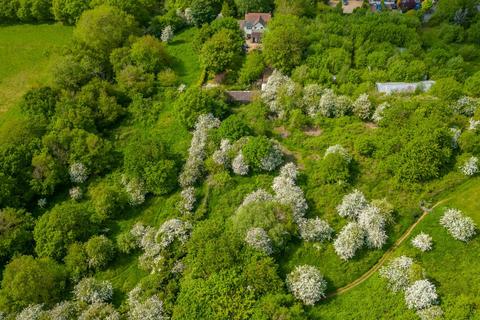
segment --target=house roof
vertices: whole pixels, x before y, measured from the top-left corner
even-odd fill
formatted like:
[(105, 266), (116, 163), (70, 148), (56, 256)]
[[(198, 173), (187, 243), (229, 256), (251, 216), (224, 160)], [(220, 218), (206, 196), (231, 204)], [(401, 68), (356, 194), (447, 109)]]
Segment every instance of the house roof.
[(248, 103), (252, 101), (253, 101), (254, 93), (254, 91), (226, 91), (226, 93), (229, 98), (229, 100), (233, 102)]
[(245, 19), (240, 21), (240, 23), (241, 27), (248, 26), (248, 25), (252, 26), (258, 23), (260, 23), (265, 26), (271, 18), (271, 14), (269, 13), (248, 13), (246, 14), (245, 15)]

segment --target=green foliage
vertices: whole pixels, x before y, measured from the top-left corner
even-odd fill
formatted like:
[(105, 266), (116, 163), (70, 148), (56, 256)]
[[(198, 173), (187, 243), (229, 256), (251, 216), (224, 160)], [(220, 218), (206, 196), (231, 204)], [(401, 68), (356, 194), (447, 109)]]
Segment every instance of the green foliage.
[(88, 239), (88, 236), (95, 232), (95, 226), (90, 221), (90, 213), (86, 205), (72, 202), (66, 202), (56, 206), (48, 212), (41, 216), (35, 226), (34, 233), (34, 237), (36, 244), (35, 250), (38, 255), (44, 257), (50, 257), (59, 260), (65, 256), (68, 246), (76, 241), (83, 241)]
[(41, 88), (33, 89), (29, 90), (23, 97), (20, 106), (22, 112), (30, 117), (32, 121), (36, 121), (40, 123), (48, 124), (49, 119), (53, 116), (55, 110), (55, 106), (58, 96), (58, 92), (49, 87), (39, 87)]
[(176, 179), (178, 172), (178, 167), (166, 148), (165, 144), (157, 139), (150, 137), (140, 137), (132, 141), (125, 150), (124, 155), (124, 166), (126, 174), (130, 177), (134, 177), (139, 178), (145, 181), (147, 190), (157, 195), (167, 194), (173, 190), (177, 184)]
[(5, 208), (0, 211), (0, 264), (6, 261), (11, 257), (16, 254), (28, 253), (32, 250), (33, 238), (32, 233), (34, 225), (34, 220), (30, 214), (21, 209), (17, 210), (12, 208)]
[(84, 244), (76, 242), (68, 247), (66, 255), (64, 259), (65, 266), (71, 278), (77, 281), (86, 275), (89, 269), (87, 253), (86, 253)]
[(260, 78), (264, 71), (266, 66), (263, 57), (262, 53), (256, 50), (251, 52), (247, 55), (246, 59), (239, 73), (238, 83), (246, 86), (251, 84)]
[(90, 268), (97, 269), (102, 269), (111, 261), (114, 256), (114, 246), (111, 240), (101, 234), (100, 236), (92, 236), (85, 244), (85, 252), (88, 260), (88, 264)]
[(214, 20), (221, 11), (222, 1), (220, 0), (192, 0), (190, 8), (191, 8), (194, 23), (197, 27), (203, 25), (204, 23), (208, 23)]
[(239, 13), (243, 15), (244, 14), (252, 12), (272, 12), (273, 6), (273, 1), (271, 0), (234, 0), (236, 6)]
[(134, 18), (115, 7), (106, 5), (102, 5), (84, 12), (78, 21), (74, 33), (75, 39), (88, 47), (108, 55), (112, 50), (122, 45), (128, 36), (136, 32), (136, 24)]
[(81, 0), (52, 0), (52, 11), (54, 15), (55, 20), (70, 24), (74, 24), (79, 18), (83, 12), (89, 8), (89, 1)]
[(459, 99), (461, 97), (463, 89), (460, 83), (455, 80), (456, 79), (450, 78), (445, 78), (443, 79), (439, 79), (432, 88), (431, 91), (432, 94), (435, 95), (443, 100), (452, 101)]
[(317, 167), (313, 176), (315, 180), (321, 183), (329, 184), (342, 183), (348, 183), (351, 179), (351, 165), (345, 158), (345, 157), (338, 153), (332, 153), (323, 158)]
[(265, 35), (262, 41), (263, 43), (263, 52), (266, 62), (275, 68), (280, 70), (285, 73), (290, 73), (293, 69), (293, 68), (301, 64), (306, 45), (306, 41), (302, 27), (301, 21), (297, 17), (288, 15), (284, 16), (276, 16), (269, 24), (269, 30)]
[(130, 52), (130, 56), (133, 63), (137, 66), (142, 68), (145, 72), (150, 73), (156, 73), (166, 65), (169, 61), (168, 54), (166, 53), (164, 44), (159, 40), (152, 36), (147, 35), (140, 38), (132, 44)]
[(217, 137), (220, 139), (230, 139), (232, 142), (237, 140), (242, 137), (251, 135), (252, 131), (242, 118), (237, 115), (231, 115), (225, 119), (220, 125), (216, 133)]
[(259, 136), (255, 137), (250, 137), (247, 142), (242, 148), (242, 152), (246, 162), (256, 170), (260, 170), (262, 167), (262, 160), (266, 158), (275, 151), (274, 149), (275, 147), (273, 142), (264, 136)]
[(1, 284), (0, 297), (0, 306), (5, 310), (14, 311), (18, 311), (26, 307), (31, 304), (39, 304), (43, 303), (51, 306), (56, 302), (58, 302), (64, 298), (66, 286), (66, 273), (63, 267), (49, 258), (34, 258), (30, 256), (20, 256), (15, 258), (5, 267)]
[(92, 221), (97, 222), (102, 222), (119, 216), (119, 213), (125, 208), (128, 199), (125, 193), (118, 184), (111, 180), (107, 181), (102, 181), (97, 184), (90, 187), (88, 193), (89, 193), (94, 210), (95, 210), (91, 217)]
[(221, 29), (205, 42), (201, 50), (200, 60), (207, 71), (216, 74), (235, 67), (239, 63), (242, 51), (240, 50), (243, 43), (243, 38), (239, 35), (238, 31), (234, 31), (229, 29)]
[(461, 150), (466, 153), (470, 153), (476, 155), (480, 155), (480, 133), (477, 128), (477, 130), (472, 130), (464, 131), (460, 137), (458, 141)]
[(480, 72), (477, 72), (466, 80), (464, 85), (465, 91), (469, 96), (478, 97), (480, 97)]
[(199, 115), (211, 113), (215, 116), (221, 118), (226, 114), (228, 107), (225, 102), (226, 100), (224, 93), (220, 90), (212, 89), (205, 90), (197, 87), (190, 87), (187, 91), (181, 94), (175, 103), (175, 110), (182, 123), (189, 128), (193, 128)]

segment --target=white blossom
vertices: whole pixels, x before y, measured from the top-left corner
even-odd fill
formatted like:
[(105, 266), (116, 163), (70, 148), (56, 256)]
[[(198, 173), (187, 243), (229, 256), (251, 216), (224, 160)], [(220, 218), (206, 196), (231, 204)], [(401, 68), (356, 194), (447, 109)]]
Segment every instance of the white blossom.
[(265, 158), (261, 159), (260, 164), (260, 168), (266, 171), (272, 171), (276, 169), (283, 161), (283, 155), (279, 147), (275, 144), (274, 143), (272, 150)]
[(87, 308), (80, 316), (78, 319), (81, 320), (120, 320), (120, 314), (116, 311), (112, 305), (105, 303), (94, 303)]
[(390, 289), (394, 292), (405, 290), (408, 286), (410, 282), (410, 269), (413, 264), (413, 259), (405, 256), (401, 256), (396, 258), (392, 261), (388, 265), (381, 268), (379, 272), (380, 276), (387, 279)]
[(299, 228), (300, 236), (303, 240), (308, 241), (325, 241), (330, 240), (333, 232), (333, 230), (328, 223), (328, 222), (317, 217), (318, 218), (312, 219), (301, 219), (299, 223)]
[(431, 236), (422, 232), (423, 233), (418, 234), (415, 238), (413, 238), (411, 242), (413, 246), (424, 252), (431, 250), (433, 245), (432, 238)]
[(408, 308), (411, 309), (419, 310), (427, 308), (437, 303), (438, 295), (437, 296), (435, 285), (428, 280), (424, 279), (415, 282), (405, 290), (405, 300)]
[(421, 320), (434, 320), (443, 318), (444, 313), (440, 306), (432, 306), (424, 309), (418, 310), (417, 309), (417, 314)]
[(347, 162), (351, 162), (352, 158), (351, 156), (345, 148), (339, 144), (337, 144), (327, 148), (326, 152), (325, 150), (324, 158), (328, 156), (330, 154), (336, 154), (334, 153), (341, 155)]
[(112, 284), (108, 281), (104, 281), (98, 280), (94, 278), (83, 278), (74, 288), (74, 295), (76, 300), (84, 302), (90, 304), (106, 302), (112, 299), (113, 293), (113, 289)]
[(69, 168), (69, 172), (70, 178), (73, 183), (84, 183), (88, 178), (88, 170), (83, 163), (77, 162), (72, 164)]
[(468, 176), (472, 176), (478, 173), (479, 172), (479, 168), (478, 165), (479, 159), (476, 157), (472, 156), (461, 166), (459, 168), (464, 175)]
[(325, 117), (333, 117), (335, 114), (335, 107), (337, 100), (337, 98), (334, 92), (330, 89), (326, 89), (321, 97), (318, 105), (316, 109), (314, 110), (309, 110), (309, 114), (313, 116), (319, 113), (320, 114)]
[(289, 289), (296, 298), (300, 300), (306, 305), (314, 305), (316, 302), (325, 297), (325, 291), (327, 287), (327, 283), (326, 281), (318, 269), (312, 266), (306, 265), (298, 266), (287, 276), (287, 285)]
[(213, 155), (213, 159), (215, 163), (220, 165), (227, 166), (229, 163), (229, 153), (232, 148), (232, 146), (229, 139), (222, 139), (219, 149), (215, 151)]
[(52, 309), (48, 311), (48, 315), (50, 320), (70, 320), (77, 319), (77, 309), (75, 303), (74, 303), (70, 301), (64, 301), (55, 305)]
[(235, 174), (240, 175), (247, 175), (249, 171), (249, 167), (244, 158), (243, 154), (240, 152), (234, 159), (232, 162), (232, 169)]
[(42, 209), (46, 207), (47, 203), (47, 199), (45, 198), (41, 198), (37, 201), (37, 205), (41, 208), (42, 208)]
[(194, 207), (196, 200), (195, 194), (195, 190), (193, 187), (189, 187), (181, 191), (181, 200), (179, 205), (181, 213), (191, 213), (194, 208)]
[(171, 272), (174, 273), (180, 274), (183, 273), (186, 267), (184, 263), (181, 261), (176, 261), (173, 267), (172, 268)]
[(470, 97), (464, 96), (459, 99), (452, 107), (454, 111), (455, 112), (466, 116), (469, 117), (473, 116), (478, 107), (479, 103), (478, 100)]
[(364, 93), (365, 94), (360, 95), (357, 99), (353, 104), (353, 111), (356, 116), (363, 120), (369, 120), (371, 116), (372, 108), (373, 107), (371, 102), (370, 102), (368, 94)]
[(263, 189), (259, 189), (247, 195), (244, 199), (240, 207), (246, 206), (247, 205), (251, 203), (266, 202), (273, 201), (273, 196), (269, 193)]
[(390, 106), (391, 105), (387, 102), (385, 102), (377, 106), (373, 115), (372, 114), (372, 119), (375, 123), (379, 124), (378, 123), (383, 120), (385, 110), (389, 108)]
[(183, 83), (179, 85), (177, 89), (177, 91), (181, 93), (185, 91), (187, 87), (186, 84)]
[(169, 319), (165, 312), (163, 302), (155, 295), (141, 303), (137, 301), (130, 307), (129, 316), (129, 320), (165, 320)]
[(36, 304), (34, 305), (30, 305), (22, 310), (15, 318), (17, 320), (39, 320), (44, 315), (43, 306), (42, 304)]
[(141, 204), (145, 202), (146, 191), (144, 183), (141, 179), (136, 178), (130, 179), (127, 176), (123, 175), (122, 178), (122, 183), (128, 196), (129, 200), (129, 204), (132, 206), (136, 206)]
[(189, 23), (189, 25), (193, 24), (193, 17), (192, 10), (190, 8), (186, 8), (184, 11), (184, 18), (188, 25)]
[(69, 189), (69, 194), (71, 199), (76, 201), (80, 200), (83, 196), (83, 193), (80, 187), (76, 186)]
[(202, 175), (203, 167), (203, 162), (206, 156), (205, 151), (207, 143), (209, 129), (210, 130), (217, 127), (220, 125), (220, 121), (211, 114), (205, 114), (199, 116), (196, 123), (192, 138), (187, 161), (179, 178), (179, 182), (183, 189), (184, 188), (194, 185)]
[(190, 223), (182, 221), (178, 219), (171, 219), (166, 221), (165, 221), (159, 229), (156, 238), (162, 248), (166, 248), (170, 245), (177, 239), (182, 243), (184, 243), (188, 240), (192, 227)]
[(304, 87), (302, 103), (304, 108), (310, 116), (314, 116), (321, 112), (320, 103), (323, 92), (324, 92), (321, 86), (317, 84), (311, 84)]
[(280, 117), (282, 117), (284, 113), (283, 107), (278, 100), (278, 96), (281, 89), (285, 91), (287, 95), (293, 95), (295, 88), (295, 84), (289, 77), (284, 75), (280, 72), (278, 70), (274, 70), (272, 74), (268, 79), (263, 89), (261, 96), (263, 101), (269, 106), (270, 110), (275, 113)]
[(244, 240), (249, 246), (255, 249), (263, 252), (269, 255), (273, 253), (273, 249), (271, 240), (266, 231), (262, 228), (252, 228), (248, 230)]
[(476, 130), (477, 128), (480, 124), (480, 120), (475, 120), (474, 118), (470, 118), (469, 121), (469, 125), (468, 130)]
[(450, 130), (452, 134), (452, 148), (458, 148), (458, 139), (460, 138), (461, 134), (462, 131), (460, 129), (451, 127)]
[(476, 226), (473, 220), (469, 217), (464, 216), (460, 210), (455, 209), (447, 209), (440, 221), (440, 223), (455, 239), (466, 242), (470, 240), (476, 233)]
[(341, 204), (336, 207), (338, 214), (342, 217), (349, 217), (355, 219), (359, 214), (368, 204), (367, 200), (361, 191), (356, 189), (351, 193), (344, 196)]
[(160, 37), (162, 41), (163, 42), (167, 43), (171, 41), (172, 40), (174, 35), (172, 26), (170, 25), (168, 25), (162, 30), (161, 37)]
[(355, 255), (357, 250), (358, 250), (364, 245), (365, 232), (359, 224), (355, 222), (350, 222), (343, 228), (334, 242), (334, 247), (337, 254), (341, 259), (346, 260), (353, 258)]
[(304, 195), (303, 191), (300, 187), (296, 186), (294, 181), (289, 177), (281, 175), (274, 178), (273, 182), (272, 187), (275, 193), (275, 198), (279, 203), (292, 206), (294, 219), (298, 223), (302, 217), (303, 218), (308, 208), (308, 205)]
[(364, 209), (361, 210), (358, 216), (357, 220), (360, 226), (364, 229), (365, 233), (365, 237), (366, 243), (368, 247), (373, 248), (380, 249), (385, 243), (388, 237), (387, 236), (384, 229), (385, 227), (385, 217), (381, 213), (379, 208), (371, 205), (367, 205)]
[(297, 166), (292, 162), (290, 162), (286, 164), (280, 169), (280, 175), (290, 179), (294, 181), (296, 181), (298, 175), (298, 171)]

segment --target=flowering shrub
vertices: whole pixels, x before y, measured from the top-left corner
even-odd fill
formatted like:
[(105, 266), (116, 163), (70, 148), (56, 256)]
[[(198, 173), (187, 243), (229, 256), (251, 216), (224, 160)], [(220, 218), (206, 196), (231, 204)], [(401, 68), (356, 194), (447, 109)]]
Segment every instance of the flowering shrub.
[(275, 198), (279, 203), (292, 206), (295, 223), (296, 221), (298, 223), (302, 217), (303, 218), (308, 208), (308, 205), (304, 196), (304, 194), (301, 188), (295, 185), (295, 181), (287, 176), (280, 175), (280, 176), (274, 178), (273, 182), (272, 187), (275, 193)]
[(367, 200), (361, 191), (356, 189), (351, 193), (344, 196), (341, 204), (336, 207), (338, 214), (342, 217), (356, 218), (359, 214), (368, 204)]
[(452, 148), (458, 148), (458, 139), (460, 138), (461, 134), (461, 130), (457, 128), (453, 128), (453, 126), (450, 130), (452, 134)]
[(325, 291), (327, 287), (327, 283), (317, 268), (307, 265), (300, 266), (297, 266), (287, 277), (287, 285), (289, 289), (296, 298), (300, 300), (306, 305), (313, 305), (322, 298), (325, 297)]
[(129, 317), (130, 320), (166, 320), (170, 318), (165, 314), (163, 303), (158, 297), (154, 295), (141, 303), (135, 300), (130, 306)]
[(295, 84), (289, 77), (284, 75), (278, 70), (274, 70), (272, 74), (268, 79), (263, 89), (261, 96), (262, 100), (267, 104), (272, 112), (276, 113), (279, 117), (283, 117), (284, 112), (282, 104), (278, 101), (280, 90), (285, 90), (287, 95), (292, 95), (295, 90)]
[(270, 153), (265, 157), (260, 160), (260, 168), (266, 171), (271, 171), (275, 170), (278, 166), (282, 164), (283, 160), (283, 155), (279, 147), (275, 144), (274, 144)]
[(232, 148), (232, 146), (229, 139), (222, 139), (220, 146), (220, 148), (214, 152), (213, 157), (214, 162), (220, 165), (225, 166), (229, 165), (229, 153)]
[(422, 232), (414, 238), (413, 238), (411, 242), (413, 246), (417, 248), (423, 252), (431, 250), (433, 245), (431, 236)]
[(373, 116), (372, 114), (372, 119), (375, 123), (379, 124), (378, 123), (383, 120), (385, 110), (389, 108), (390, 106), (391, 105), (387, 102), (385, 102), (381, 104), (375, 109)]
[(247, 175), (249, 171), (249, 167), (244, 158), (243, 154), (240, 152), (234, 159), (232, 162), (232, 169), (235, 174), (245, 176), (243, 175)]
[(15, 319), (18, 320), (40, 320), (41, 318), (45, 313), (43, 310), (43, 305), (41, 304), (37, 304), (35, 305), (31, 305), (25, 308), (18, 314), (17, 315)]
[(162, 30), (161, 37), (160, 37), (162, 41), (163, 42), (167, 43), (170, 42), (174, 35), (172, 26), (168, 25)]
[(361, 94), (353, 104), (353, 113), (361, 119), (364, 120), (369, 120), (371, 116), (372, 110), (372, 103), (370, 102), (368, 94)]
[(358, 223), (354, 222), (350, 222), (341, 230), (338, 236), (334, 242), (334, 247), (335, 251), (340, 258), (344, 260), (350, 259), (354, 257), (357, 250), (361, 248), (364, 244), (365, 232)]
[(468, 176), (472, 176), (479, 172), (478, 164), (479, 160), (477, 157), (472, 156), (461, 166), (459, 168), (464, 175)]
[(325, 151), (324, 158), (328, 156), (330, 154), (338, 154), (342, 156), (347, 162), (351, 162), (352, 158), (351, 156), (346, 149), (342, 146), (338, 144), (326, 148), (328, 149)]
[(468, 130), (476, 130), (477, 128), (480, 124), (480, 120), (476, 120), (472, 118), (470, 119), (469, 120), (469, 125)]
[(76, 300), (88, 303), (89, 304), (100, 303), (109, 301), (112, 297), (113, 293), (113, 288), (110, 282), (97, 280), (94, 278), (83, 278), (74, 288), (74, 295)]
[(475, 112), (479, 105), (478, 100), (470, 97), (464, 96), (459, 99), (452, 107), (453, 111), (459, 114), (469, 117), (473, 116)]
[(76, 304), (70, 301), (64, 301), (55, 305), (52, 309), (48, 311), (48, 315), (50, 320), (67, 320), (76, 319), (77, 317), (77, 309)]
[(96, 320), (100, 319), (105, 320), (120, 320), (120, 315), (114, 308), (111, 304), (103, 303), (95, 303), (91, 305), (80, 315), (79, 320)]
[(314, 116), (320, 113), (324, 115), (321, 109), (320, 103), (323, 91), (324, 91), (320, 85), (316, 84), (311, 84), (304, 87), (303, 92), (302, 104), (304, 109), (310, 116)]
[(415, 282), (405, 290), (405, 300), (408, 308), (411, 309), (419, 310), (427, 308), (431, 306), (437, 302), (438, 296), (436, 292), (436, 287), (429, 280), (423, 279)]
[(299, 227), (300, 237), (306, 241), (325, 241), (330, 240), (333, 232), (333, 230), (328, 223), (328, 222), (317, 217), (318, 218), (312, 219), (301, 219), (299, 223)]
[(244, 199), (240, 207), (242, 207), (255, 202), (264, 202), (271, 201), (274, 199), (272, 195), (263, 189), (259, 189), (247, 195)]
[(364, 229), (366, 238), (366, 243), (368, 247), (378, 249), (382, 247), (385, 243), (387, 239), (387, 236), (384, 230), (385, 226), (385, 217), (380, 213), (380, 209), (371, 205), (367, 205), (360, 213), (357, 220), (360, 226)]
[(435, 306), (435, 305), (430, 307), (419, 310), (417, 310), (417, 314), (421, 320), (432, 320), (439, 319), (443, 318), (444, 313), (440, 306)]
[(80, 200), (83, 196), (83, 193), (80, 187), (74, 187), (69, 189), (69, 194), (71, 199), (76, 201)]
[(131, 179), (130, 180), (126, 175), (122, 176), (122, 184), (124, 187), (129, 199), (129, 204), (132, 206), (136, 206), (142, 204), (145, 200), (146, 191), (145, 186), (143, 181), (137, 178)]
[(84, 164), (79, 162), (77, 162), (70, 165), (69, 172), (70, 178), (73, 183), (84, 183), (88, 178), (88, 171)]
[(208, 136), (208, 131), (219, 126), (221, 122), (211, 114), (200, 115), (197, 120), (193, 134), (189, 151), (189, 155), (187, 161), (179, 178), (179, 182), (182, 188), (193, 186), (202, 175), (203, 167), (203, 162), (206, 156), (205, 152)]
[(244, 240), (249, 246), (255, 249), (263, 252), (269, 255), (273, 253), (273, 249), (271, 240), (268, 235), (266, 231), (262, 228), (252, 228), (248, 230)]
[(464, 216), (460, 210), (454, 209), (447, 209), (440, 221), (440, 223), (455, 239), (466, 242), (470, 240), (476, 233), (476, 226), (473, 220), (469, 217)]
[(409, 275), (410, 277), (410, 269), (414, 263), (412, 258), (404, 256), (400, 256), (391, 261), (389, 265), (381, 268), (379, 272), (380, 276), (386, 279), (388, 282), (390, 289), (394, 292), (405, 290), (408, 286), (410, 282)]
[(189, 187), (181, 191), (181, 198), (182, 198), (179, 205), (180, 212), (185, 213), (189, 213), (193, 211), (196, 200), (195, 194), (195, 190), (193, 187)]
[(166, 221), (165, 221), (159, 229), (156, 238), (162, 248), (165, 248), (172, 244), (175, 239), (178, 239), (181, 243), (185, 243), (188, 239), (192, 228), (191, 224), (188, 222), (184, 222), (178, 219), (171, 219)]

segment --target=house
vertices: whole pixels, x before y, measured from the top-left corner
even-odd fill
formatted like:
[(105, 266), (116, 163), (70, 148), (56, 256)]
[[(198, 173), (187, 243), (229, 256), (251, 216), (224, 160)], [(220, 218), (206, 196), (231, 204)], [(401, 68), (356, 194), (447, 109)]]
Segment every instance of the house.
[(229, 101), (243, 104), (247, 104), (253, 101), (255, 93), (254, 91), (226, 91), (227, 96)]
[(254, 43), (260, 43), (268, 22), (271, 18), (271, 13), (247, 13), (244, 20), (240, 20), (239, 22), (241, 30), (243, 31), (247, 40), (251, 40)]

